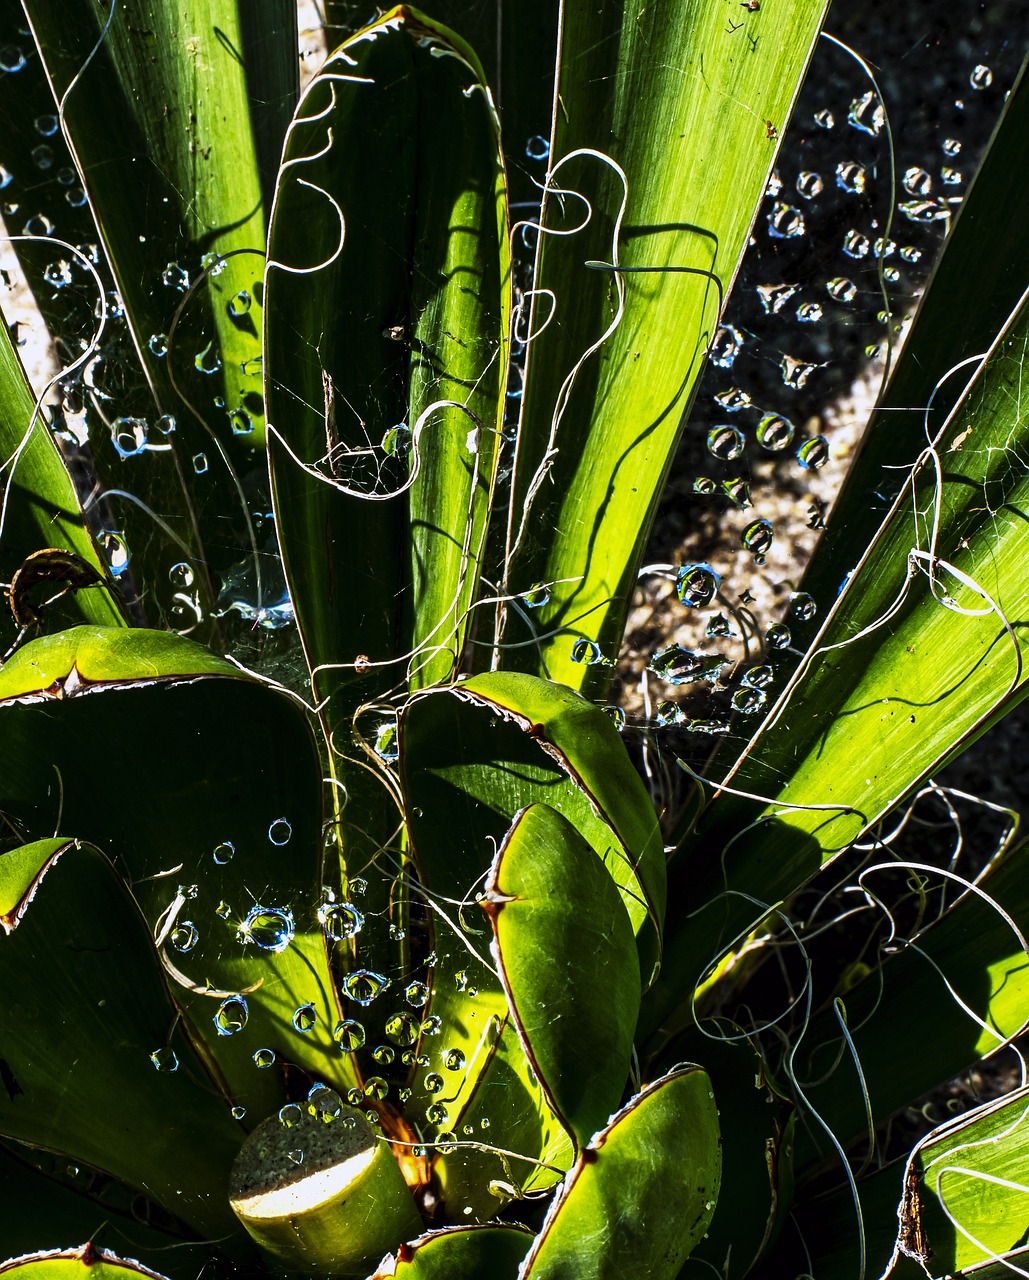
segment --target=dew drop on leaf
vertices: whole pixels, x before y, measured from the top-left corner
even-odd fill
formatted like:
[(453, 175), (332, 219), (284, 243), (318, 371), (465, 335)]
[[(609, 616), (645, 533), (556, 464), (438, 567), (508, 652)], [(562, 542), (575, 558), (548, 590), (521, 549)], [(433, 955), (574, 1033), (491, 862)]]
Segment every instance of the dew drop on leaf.
[(288, 1103), (279, 1109), (278, 1116), (280, 1121), (284, 1127), (291, 1128), (296, 1126), (301, 1123), (303, 1117), (303, 1113), (299, 1105), (295, 1103)]
[(317, 1013), (315, 1007), (312, 1003), (306, 1003), (295, 1009), (291, 1019), (293, 1028), (302, 1034), (310, 1034), (314, 1029), (317, 1022)]
[(246, 999), (241, 995), (233, 995), (222, 1001), (214, 1015), (213, 1021), (218, 1035), (225, 1036), (236, 1034), (245, 1028), (248, 1018), (248, 1009)]

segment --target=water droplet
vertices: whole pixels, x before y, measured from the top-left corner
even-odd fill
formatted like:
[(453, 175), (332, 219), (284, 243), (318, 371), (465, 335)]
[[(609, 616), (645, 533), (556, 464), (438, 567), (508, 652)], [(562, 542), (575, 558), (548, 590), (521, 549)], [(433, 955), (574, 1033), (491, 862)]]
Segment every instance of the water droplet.
[(832, 129), (835, 125), (835, 120), (831, 111), (823, 108), (814, 114), (813, 118), (816, 125), (820, 128), (827, 130)]
[(326, 1124), (332, 1123), (340, 1117), (343, 1105), (341, 1097), (337, 1091), (317, 1082), (310, 1090), (308, 1094), (308, 1112), (315, 1118)]
[(722, 324), (717, 330), (710, 344), (708, 353), (711, 363), (722, 368), (730, 368), (734, 362), (743, 343), (743, 336), (739, 330), (732, 325)]
[(735, 638), (736, 634), (724, 614), (716, 614), (709, 622), (705, 632), (705, 636), (712, 639), (719, 638)]
[(258, 1048), (253, 1054), (253, 1061), (256, 1067), (262, 1069), (266, 1069), (274, 1065), (277, 1056), (272, 1048)]
[(764, 311), (768, 314), (774, 314), (780, 312), (792, 296), (797, 293), (801, 286), (797, 284), (771, 284), (756, 286), (757, 295)]
[(72, 273), (70, 264), (65, 260), (58, 261), (48, 264), (43, 273), (45, 281), (57, 290), (72, 283)]
[(525, 153), (526, 157), (530, 159), (540, 161), (548, 159), (550, 154), (550, 145), (548, 140), (540, 135), (534, 135), (526, 142)]
[(191, 921), (183, 920), (170, 933), (169, 940), (174, 948), (180, 952), (187, 953), (196, 945), (199, 935), (197, 928)]
[(705, 679), (714, 680), (721, 668), (727, 664), (728, 660), (718, 655), (706, 655), (696, 653), (678, 645), (673, 645), (652, 656), (647, 669), (669, 684), (680, 685)]
[(949, 158), (955, 158), (960, 152), (962, 148), (962, 141), (952, 138), (948, 138), (943, 141), (942, 148), (943, 154)]
[(720, 575), (707, 563), (685, 564), (678, 570), (675, 587), (676, 593), (681, 603), (690, 608), (701, 608), (709, 605), (719, 589), (721, 582)]
[(869, 248), (869, 238), (853, 228), (845, 233), (842, 245), (843, 252), (849, 257), (855, 259), (861, 259), (867, 255)]
[(442, 1021), (440, 1017), (436, 1015), (432, 1015), (423, 1021), (421, 1028), (422, 1034), (433, 1036), (439, 1034), (442, 1029)]
[(407, 455), (412, 445), (412, 433), (406, 424), (400, 423), (386, 430), (381, 442), (381, 446), (385, 454), (390, 457), (399, 458)]
[(386, 1044), (380, 1044), (375, 1047), (372, 1052), (372, 1056), (375, 1061), (381, 1065), (387, 1066), (392, 1065), (396, 1057), (396, 1050), (392, 1045)]
[(168, 347), (168, 335), (163, 334), (154, 334), (149, 338), (148, 347), (151, 353), (158, 358), (162, 358), (167, 355)]
[(216, 1031), (221, 1036), (233, 1035), (244, 1029), (248, 1019), (248, 1011), (246, 999), (241, 995), (234, 995), (225, 999), (218, 1007), (213, 1019)]
[(721, 424), (711, 428), (707, 435), (707, 446), (710, 453), (717, 458), (723, 461), (731, 461), (740, 456), (745, 446), (745, 436), (742, 430), (728, 424)]
[(198, 894), (198, 887), (195, 883), (191, 885), (178, 885), (176, 891), (176, 895), (181, 897), (186, 900), (195, 900)]
[(233, 1105), (230, 1113), (233, 1119), (242, 1120), (246, 1114), (246, 1110), (245, 1106), (239, 1105)]
[(793, 389), (800, 389), (804, 387), (812, 374), (819, 368), (818, 364), (796, 359), (785, 353), (780, 360), (780, 367), (782, 374), (782, 380), (785, 385)]
[(227, 302), (227, 309), (230, 316), (235, 317), (240, 317), (246, 314), (250, 309), (252, 300), (250, 293), (246, 290), (240, 290)]
[(262, 950), (280, 954), (288, 947), (294, 937), (295, 929), (292, 914), (289, 909), (275, 907), (269, 908), (259, 905), (254, 905), (240, 925), (237, 932), (237, 940), (244, 945), (252, 942)]
[(350, 999), (363, 1006), (367, 1006), (390, 986), (389, 978), (368, 969), (358, 969), (347, 975), (342, 982), (342, 992)]
[(218, 372), (222, 366), (221, 357), (212, 339), (201, 351), (197, 353), (194, 359), (194, 366), (197, 371), (206, 375), (212, 375)]
[(289, 1128), (295, 1127), (300, 1124), (303, 1118), (303, 1113), (299, 1105), (295, 1103), (288, 1103), (279, 1109), (278, 1116), (280, 1121), (284, 1127)]
[(298, 1148), (287, 1151), (287, 1158), (296, 1165), (302, 1164), (304, 1157), (303, 1149)]
[(823, 310), (820, 304), (816, 302), (804, 302), (796, 309), (796, 316), (797, 320), (803, 323), (814, 323), (820, 321), (823, 315)]
[(45, 144), (40, 144), (31, 151), (31, 158), (33, 163), (40, 171), (45, 172), (51, 169), (54, 163), (55, 156), (52, 148)]
[(377, 728), (373, 749), (380, 759), (387, 763), (395, 763), (399, 757), (399, 744), (398, 725), (394, 718), (381, 723)]
[(388, 934), (391, 941), (401, 941), (405, 939), (407, 935), (407, 928), (392, 922), (389, 926)]
[(194, 580), (194, 573), (190, 565), (185, 562), (177, 562), (168, 570), (168, 577), (171, 584), (177, 588), (182, 589), (190, 587)]
[(908, 220), (918, 224), (925, 224), (948, 219), (951, 212), (950, 207), (944, 200), (936, 199), (906, 201), (898, 203), (898, 209)]
[(956, 186), (961, 185), (964, 180), (962, 172), (949, 166), (943, 166), (940, 171), (941, 180), (945, 186)]
[(426, 1117), (430, 1123), (438, 1125), (444, 1125), (448, 1123), (449, 1119), (449, 1111), (445, 1104), (441, 1102), (434, 1102), (427, 1107), (426, 1112)]
[(769, 235), (773, 238), (795, 238), (805, 235), (806, 225), (802, 212), (794, 206), (777, 201), (767, 216)]
[(725, 479), (722, 483), (722, 488), (725, 494), (737, 508), (742, 509), (752, 505), (752, 501), (749, 482), (741, 477)]
[(813, 620), (817, 613), (817, 605), (813, 597), (805, 592), (798, 592), (791, 595), (790, 608), (791, 616), (801, 623)]
[(902, 184), (905, 190), (911, 195), (919, 197), (924, 197), (930, 194), (932, 186), (932, 179), (930, 174), (922, 168), (915, 166), (910, 166), (902, 176)]
[(418, 1038), (419, 1028), (418, 1020), (406, 1012), (398, 1011), (389, 1017), (385, 1023), (385, 1034), (394, 1044), (403, 1047), (412, 1046)]
[(744, 547), (760, 560), (765, 556), (772, 543), (774, 534), (772, 524), (767, 519), (760, 519), (751, 523), (744, 531), (741, 539)]
[(416, 1008), (422, 1008), (428, 1000), (429, 990), (426, 984), (418, 981), (414, 981), (405, 986), (404, 998), (411, 1007)]
[(551, 597), (550, 589), (548, 585), (541, 583), (537, 583), (519, 597), (528, 608), (539, 608), (548, 604)]
[(741, 683), (757, 689), (764, 689), (771, 685), (774, 679), (774, 670), (769, 664), (758, 664), (748, 669), (742, 676)]
[[(12, 174), (2, 165), (0, 165), (0, 190), (2, 190), (8, 186), (12, 180)], [(7, 287), (10, 287), (9, 283)]]
[(146, 450), (148, 437), (148, 424), (143, 418), (118, 417), (111, 423), (111, 438), (115, 449), (119, 456), (124, 459), (137, 456)]
[(852, 100), (847, 117), (848, 123), (854, 128), (872, 136), (878, 136), (884, 124), (884, 110), (878, 95), (870, 90), (859, 98)]
[(367, 881), (361, 877), (354, 877), (349, 882), (350, 892), (355, 896), (361, 896), (365, 894), (367, 890)]
[(789, 629), (784, 623), (776, 623), (769, 627), (765, 634), (765, 642), (768, 647), (775, 650), (787, 648), (792, 643), (792, 637)]
[(604, 660), (601, 649), (595, 642), (584, 637), (580, 637), (573, 643), (570, 656), (572, 661), (579, 664), (592, 665), (602, 664)]
[(761, 690), (752, 688), (748, 686), (743, 686), (735, 691), (731, 699), (731, 706), (734, 711), (740, 714), (754, 714), (761, 710), (767, 700), (767, 695)]
[(65, 199), (67, 204), (75, 209), (84, 206), (87, 201), (85, 190), (77, 185), (68, 189), (65, 193)]
[(235, 845), (231, 842), (223, 842), (216, 846), (212, 854), (213, 861), (218, 865), (225, 865), (231, 860), (235, 852)]
[(800, 465), (806, 469), (818, 470), (828, 462), (830, 454), (828, 441), (824, 436), (818, 435), (804, 442), (797, 451), (797, 458)]
[(977, 64), (971, 71), (969, 79), (970, 86), (975, 90), (980, 91), (987, 89), (992, 85), (993, 79), (993, 74), (990, 68), (982, 64)]
[(880, 237), (875, 240), (872, 247), (874, 256), (878, 259), (885, 259), (891, 257), (896, 251), (896, 243), (891, 239)]
[(366, 1032), (361, 1023), (351, 1019), (338, 1021), (333, 1030), (333, 1037), (342, 1052), (347, 1053), (352, 1053), (361, 1048), (366, 1043)]
[(212, 278), (218, 275), (224, 270), (227, 265), (227, 260), (214, 251), (208, 251), (203, 254), (201, 258), (201, 267)]
[(232, 907), (222, 899), (215, 910), (215, 913), (219, 918), (227, 920), (234, 914)]
[(355, 936), (364, 927), (364, 916), (352, 903), (324, 903), (318, 910), (318, 919), (327, 937), (332, 941), (341, 941)]
[(208, 460), (206, 454), (201, 452), (193, 455), (192, 462), (194, 473), (198, 475), (205, 474), (208, 469)]
[(124, 573), (128, 566), (131, 556), (124, 536), (120, 531), (112, 530), (102, 530), (97, 537), (98, 544), (106, 559), (111, 572), (116, 577)]
[(613, 705), (608, 705), (602, 709), (614, 725), (618, 732), (622, 732), (626, 725), (626, 716), (624, 710), (620, 707)]
[(788, 419), (779, 414), (766, 414), (761, 420), (755, 432), (758, 443), (765, 449), (771, 452), (779, 452), (787, 448), (793, 440), (795, 432), (794, 424)]
[(853, 160), (841, 162), (837, 165), (835, 173), (837, 187), (849, 194), (861, 194), (865, 192), (867, 185), (867, 172), (864, 166)]
[(20, 48), (9, 44), (0, 47), (0, 70), (10, 73), (17, 73), (25, 67), (26, 60)]
[(709, 736), (719, 736), (729, 734), (731, 726), (728, 722), (715, 719), (684, 719), (683, 723), (688, 732), (703, 734)]
[(57, 133), (59, 126), (58, 116), (51, 114), (45, 114), (35, 117), (34, 126), (37, 132), (46, 137), (50, 137)]
[(388, 1096), (389, 1088), (387, 1081), (383, 1078), (379, 1076), (371, 1076), (366, 1079), (364, 1086), (364, 1098), (373, 1101), (382, 1101)]
[(719, 487), (715, 480), (709, 477), (703, 476), (698, 476), (694, 481), (692, 486), (693, 492), (705, 496), (709, 496), (717, 493)]
[(173, 288), (180, 292), (188, 292), (190, 281), (187, 273), (178, 263), (169, 262), (162, 273), (162, 282), (166, 287)]
[(443, 1057), (443, 1061), (445, 1068), (451, 1071), (459, 1071), (464, 1069), (466, 1065), (466, 1057), (462, 1050), (458, 1048), (451, 1048), (444, 1053)]
[(856, 285), (850, 280), (844, 277), (837, 277), (827, 281), (826, 290), (835, 301), (846, 303), (852, 302), (857, 293)]
[(263, 356), (255, 356), (248, 359), (240, 364), (240, 369), (244, 376), (261, 376), (263, 369)]
[(274, 820), (270, 825), (268, 831), (268, 839), (274, 845), (281, 847), (288, 843), (292, 835), (292, 825), (285, 817)]
[(228, 414), (231, 431), (235, 435), (247, 435), (253, 433), (253, 422), (249, 414), (242, 406), (238, 406)]
[(436, 1072), (429, 1072), (424, 1079), (424, 1086), (427, 1092), (432, 1095), (440, 1093), (444, 1087), (444, 1081), (442, 1076)]
[(714, 396), (715, 403), (730, 412), (735, 412), (749, 407), (752, 403), (750, 395), (746, 392), (739, 388), (730, 388)]
[(174, 415), (166, 414), (158, 418), (155, 425), (160, 433), (167, 436), (175, 431), (177, 423)]
[(156, 1070), (165, 1073), (170, 1073), (176, 1071), (180, 1065), (176, 1052), (169, 1046), (163, 1046), (149, 1055), (151, 1061)]
[(774, 169), (769, 177), (765, 190), (765, 195), (770, 198), (775, 198), (781, 193), (782, 187), (782, 181), (778, 170)]
[(799, 173), (796, 183), (796, 189), (801, 197), (809, 200), (818, 196), (824, 189), (824, 182), (820, 175), (816, 172), (804, 170)]

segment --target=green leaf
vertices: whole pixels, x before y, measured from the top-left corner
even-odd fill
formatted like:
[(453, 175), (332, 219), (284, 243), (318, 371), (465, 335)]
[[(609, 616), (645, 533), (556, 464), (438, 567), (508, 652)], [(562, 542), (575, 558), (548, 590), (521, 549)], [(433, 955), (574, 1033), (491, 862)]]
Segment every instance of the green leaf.
[(721, 1166), (718, 1119), (709, 1079), (702, 1068), (687, 1066), (665, 1075), (634, 1098), (580, 1155), (567, 1177), (521, 1270), (525, 1280), (615, 1280), (671, 1280), (706, 1229), (718, 1198)]
[[(150, 393), (129, 400), (116, 388), (120, 413), (140, 413), (148, 422), (148, 451), (132, 458), (132, 495), (144, 504), (114, 500), (131, 550), (151, 581), (167, 582), (169, 563), (184, 557), (167, 532), (186, 544), (207, 607), (218, 592), (209, 568), (225, 573), (254, 536), (242, 503), (242, 479), (264, 434), (260, 379), (260, 287), (265, 240), (265, 200), (296, 94), (295, 9), (287, 0), (190, 0), (181, 10), (155, 4), (142, 16), (124, 5), (92, 1), (69, 7), (58, 0), (30, 0), (25, 9), (117, 284)], [(101, 429), (92, 441), (102, 473), (122, 464), (109, 433)], [(197, 510), (208, 506), (231, 518), (197, 524)], [(155, 340), (166, 337), (167, 355)]]
[(591, 847), (565, 818), (545, 804), (536, 804), (518, 814), (485, 882), (484, 904), (495, 934), (495, 953), (504, 987), (526, 1054), (557, 1115), (582, 1147), (608, 1121), (621, 1099), (628, 1076), (640, 995), (639, 967), (631, 926), (617, 890)]
[(500, 152), (495, 115), (474, 54), (459, 38), (407, 6), (400, 6), (346, 43), (329, 59), (305, 94), (288, 136), (272, 221), (266, 291), (269, 316), (265, 360), (276, 514), (287, 577), (319, 696), (350, 685), (345, 707), (327, 713), (332, 727), (406, 678), (415, 689), (451, 677), (458, 667), (486, 527), (504, 393), (508, 308), (508, 250)]
[(551, 601), (532, 615), (509, 613), (504, 641), (520, 644), (533, 634), (543, 635), (539, 657), (532, 647), (507, 650), (504, 665), (546, 672), (567, 685), (601, 690), (608, 683), (609, 669), (571, 660), (575, 637), (594, 639), (607, 659), (617, 658), (629, 596), (673, 450), (719, 317), (720, 297), (711, 273), (729, 290), (775, 155), (775, 133), (784, 128), (825, 8), (802, 0), (743, 14), (681, 0), (643, 7), (618, 0), (576, 0), (563, 6), (548, 195), (544, 212), (534, 310), (518, 448), (506, 584), (515, 595), (549, 583)]
[[(193, 642), (165, 633), (81, 627), (23, 647), (0, 675), (0, 808), (27, 840), (63, 828), (101, 845), (125, 872), (174, 982), (174, 997), (223, 1073), (228, 1090), (253, 1123), (281, 1103), (279, 1071), (258, 1069), (252, 1055), (264, 1048), (341, 1088), (355, 1084), (354, 1064), (335, 1045), (331, 1032), (342, 1015), (318, 912), (322, 879), (321, 768), (307, 719), (293, 699), (248, 677)], [(242, 992), (248, 1007), (247, 1026), (234, 1035), (214, 1023), (221, 1000)], [(313, 1004), (314, 1028), (297, 1031), (293, 1013)], [(207, 984), (222, 997), (201, 994)]]
[[(646, 1013), (648, 1028), (664, 1022), (683, 989), (691, 989), (714, 956), (767, 912), (733, 894), (751, 894), (769, 907), (793, 892), (938, 766), (982, 733), (999, 713), (1021, 700), (1028, 688), (1019, 641), (1012, 628), (1029, 608), (1029, 583), (1024, 568), (1029, 551), (1029, 474), (1020, 459), (1029, 420), (1029, 383), (1024, 376), (1029, 300), (1022, 302), (936, 445), (897, 504), (772, 713), (726, 780), (730, 791), (718, 793), (672, 865), (669, 892), (709, 906), (667, 941), (666, 987)], [(739, 832), (756, 821), (728, 857), (720, 856)]]
[(502, 1225), (456, 1227), (427, 1234), (401, 1249), (398, 1257), (387, 1259), (370, 1280), (386, 1280), (389, 1276), (400, 1280), (450, 1280), (457, 1275), (470, 1280), (488, 1277), (498, 1280), (516, 1280), (519, 1265), (534, 1239), (530, 1231), (516, 1225)]
[(133, 1260), (122, 1260), (110, 1251), (87, 1244), (75, 1250), (63, 1249), (16, 1258), (0, 1264), (0, 1274), (18, 1280), (164, 1280), (157, 1273)]
[(0, 1010), (0, 1041), (3, 1045), (5, 1097), (0, 1094), (0, 1134), (65, 1153), (142, 1189), (203, 1234), (222, 1235), (235, 1229), (223, 1189), (240, 1136), (223, 1100), (197, 1083), (198, 1063), (175, 1027), (174, 1008), (168, 998), (147, 928), (129, 894), (106, 858), (91, 846), (51, 839), (0, 856), (0, 884), (4, 898), (6, 936), (0, 936), (0, 979), (7, 994)]

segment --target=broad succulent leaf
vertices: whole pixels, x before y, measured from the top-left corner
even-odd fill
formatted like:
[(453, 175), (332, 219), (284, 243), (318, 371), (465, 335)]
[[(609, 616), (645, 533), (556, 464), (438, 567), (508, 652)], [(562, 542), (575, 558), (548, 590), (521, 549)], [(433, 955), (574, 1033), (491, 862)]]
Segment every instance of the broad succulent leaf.
[(458, 1275), (469, 1277), (488, 1276), (498, 1280), (516, 1280), (519, 1265), (532, 1243), (532, 1232), (514, 1225), (501, 1224), (490, 1226), (455, 1227), (427, 1234), (405, 1246), (397, 1257), (385, 1260), (370, 1280), (387, 1280), (390, 1276), (402, 1280), (447, 1280)]

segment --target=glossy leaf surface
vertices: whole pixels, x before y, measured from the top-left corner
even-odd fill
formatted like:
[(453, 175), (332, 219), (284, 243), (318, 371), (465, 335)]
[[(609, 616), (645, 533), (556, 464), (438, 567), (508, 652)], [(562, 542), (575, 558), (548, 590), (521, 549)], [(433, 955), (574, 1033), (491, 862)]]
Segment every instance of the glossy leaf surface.
[(455, 1276), (496, 1280), (516, 1280), (519, 1265), (532, 1241), (532, 1234), (523, 1228), (504, 1224), (492, 1226), (455, 1227), (426, 1235), (406, 1246), (399, 1257), (386, 1261), (371, 1280), (384, 1280), (388, 1277), (395, 1277), (399, 1280), (450, 1280)]

